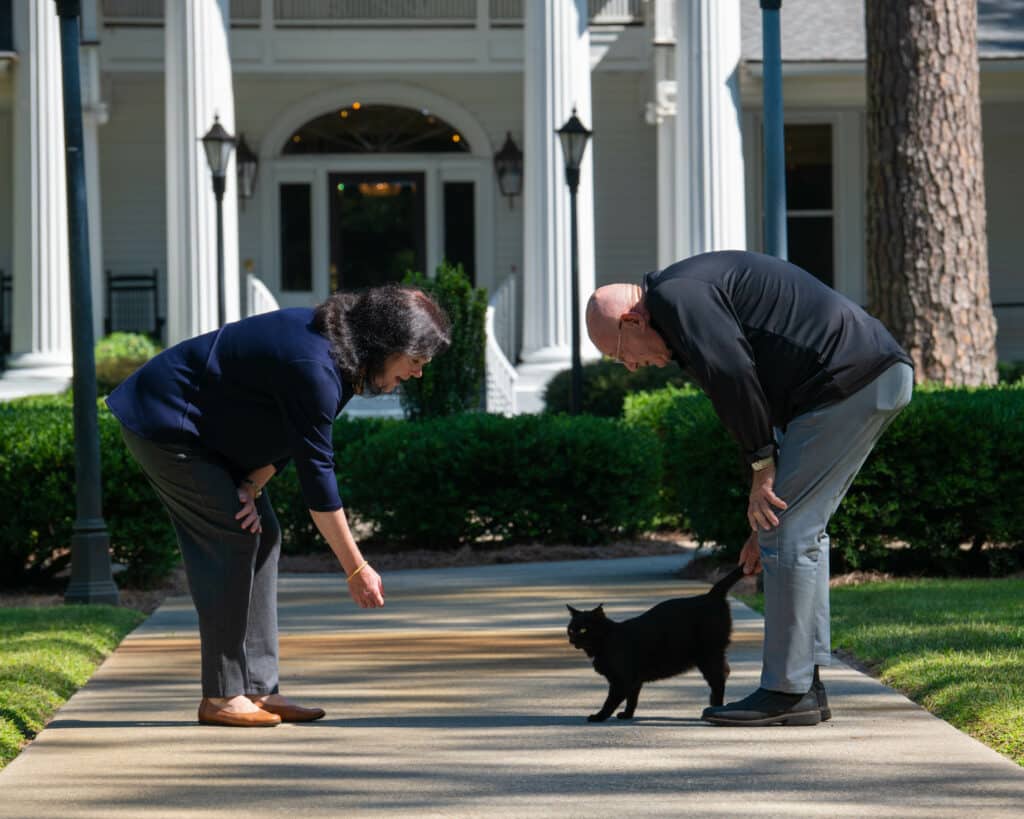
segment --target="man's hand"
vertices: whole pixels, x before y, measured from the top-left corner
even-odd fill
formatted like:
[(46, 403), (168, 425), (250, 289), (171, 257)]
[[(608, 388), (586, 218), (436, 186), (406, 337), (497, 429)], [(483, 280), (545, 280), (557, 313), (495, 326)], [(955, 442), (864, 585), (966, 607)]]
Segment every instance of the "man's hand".
[(743, 567), (744, 574), (748, 575), (761, 573), (762, 569), (760, 558), (760, 550), (757, 531), (750, 534), (750, 536), (742, 547), (738, 563)]
[(349, 592), (354, 602), (361, 608), (374, 608), (383, 607), (384, 603), (383, 583), (381, 578), (371, 566), (367, 565), (348, 581)]
[(774, 493), (773, 486), (776, 471), (774, 464), (762, 470), (754, 472), (748, 507), (748, 521), (753, 531), (769, 530), (778, 525), (779, 521), (773, 507), (783, 511), (788, 505)]
[(256, 501), (252, 485), (247, 483), (242, 483), (237, 489), (237, 495), (242, 507), (235, 516), (235, 520), (241, 520), (241, 528), (255, 534), (262, 532), (260, 516), (256, 508)]

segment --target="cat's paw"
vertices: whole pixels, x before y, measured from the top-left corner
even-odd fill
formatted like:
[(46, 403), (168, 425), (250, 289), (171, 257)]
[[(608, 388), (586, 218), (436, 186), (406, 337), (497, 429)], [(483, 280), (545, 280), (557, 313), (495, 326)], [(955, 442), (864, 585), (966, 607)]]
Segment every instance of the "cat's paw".
[(592, 723), (595, 722), (602, 722), (608, 719), (608, 715), (600, 713), (596, 713), (588, 716), (587, 721)]
[(622, 711), (617, 714), (617, 719), (623, 720), (632, 719), (634, 715), (632, 712)]

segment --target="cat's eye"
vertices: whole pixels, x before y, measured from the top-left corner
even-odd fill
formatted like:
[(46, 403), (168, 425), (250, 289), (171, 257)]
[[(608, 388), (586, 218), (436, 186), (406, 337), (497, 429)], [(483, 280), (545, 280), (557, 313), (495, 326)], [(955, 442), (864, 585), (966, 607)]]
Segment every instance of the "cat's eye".
[(586, 633), (587, 629), (585, 628), (579, 628), (578, 631), (578, 633)]

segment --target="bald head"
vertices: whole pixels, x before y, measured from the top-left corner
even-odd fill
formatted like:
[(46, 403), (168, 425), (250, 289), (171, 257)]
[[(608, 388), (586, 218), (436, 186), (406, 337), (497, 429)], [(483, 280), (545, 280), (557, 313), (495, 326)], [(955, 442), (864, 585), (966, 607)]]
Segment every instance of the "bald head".
[(619, 322), (624, 315), (636, 312), (643, 298), (643, 292), (639, 285), (618, 283), (600, 287), (591, 296), (587, 304), (585, 317), (588, 334), (597, 348), (606, 355), (611, 356), (616, 345)]

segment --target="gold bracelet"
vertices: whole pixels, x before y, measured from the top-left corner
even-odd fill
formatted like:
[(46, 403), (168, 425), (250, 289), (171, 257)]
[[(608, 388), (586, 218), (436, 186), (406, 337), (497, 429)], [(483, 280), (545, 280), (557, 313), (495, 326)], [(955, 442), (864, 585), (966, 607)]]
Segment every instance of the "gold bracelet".
[(357, 575), (368, 565), (368, 561), (364, 560), (362, 564), (354, 570), (351, 574), (347, 576), (346, 581), (349, 582)]
[(256, 482), (251, 479), (247, 477), (242, 479), (243, 483), (247, 484), (255, 490), (252, 494), (254, 498), (260, 498), (262, 494), (262, 487), (259, 487)]

